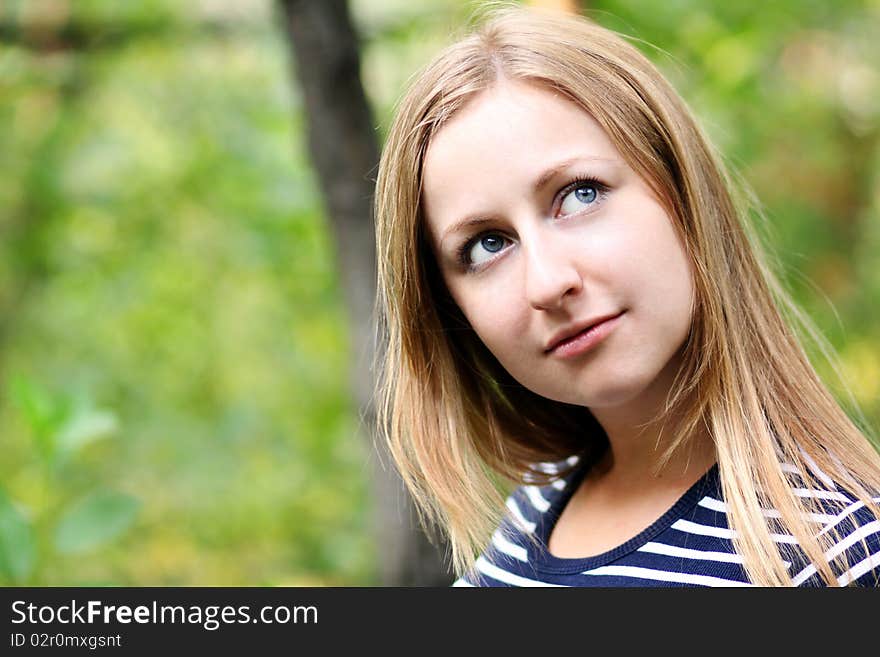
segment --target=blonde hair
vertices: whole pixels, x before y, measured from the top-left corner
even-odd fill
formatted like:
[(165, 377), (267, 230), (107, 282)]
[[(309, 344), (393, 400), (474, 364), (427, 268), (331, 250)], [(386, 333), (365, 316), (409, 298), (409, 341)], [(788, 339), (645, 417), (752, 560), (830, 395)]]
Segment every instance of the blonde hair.
[(829, 561), (825, 554), (840, 537), (833, 528), (817, 536), (806, 518), (812, 513), (826, 513), (835, 502), (794, 494), (795, 485), (824, 488), (830, 477), (880, 515), (868, 491), (880, 491), (880, 456), (862, 431), (850, 419), (818, 376), (785, 316), (821, 343), (821, 337), (791, 300), (766, 262), (745, 209), (735, 202), (731, 182), (683, 101), (646, 57), (617, 35), (582, 18), (518, 8), (494, 10), (480, 28), (442, 52), (414, 81), (399, 104), (379, 166), (376, 200), (379, 306), (383, 346), (378, 395), (379, 426), (426, 523), (437, 523), (447, 532), (457, 573), (467, 571), (504, 514), (505, 485), (552, 480), (537, 464), (579, 454), (589, 458), (607, 447), (607, 437), (588, 409), (549, 400), (526, 389), (511, 377), (481, 342), (446, 291), (427, 243), (420, 204), (423, 158), (432, 137), (468, 101), (503, 77), (546, 85), (564, 94), (596, 118), (628, 164), (646, 181), (665, 204), (692, 263), (697, 301), (682, 364), (658, 421), (675, 416), (680, 438), (704, 426), (713, 438), (734, 543), (751, 581), (759, 585), (792, 585), (783, 558), (797, 558), (773, 541), (773, 534), (791, 534), (826, 584), (836, 585), (845, 558)]

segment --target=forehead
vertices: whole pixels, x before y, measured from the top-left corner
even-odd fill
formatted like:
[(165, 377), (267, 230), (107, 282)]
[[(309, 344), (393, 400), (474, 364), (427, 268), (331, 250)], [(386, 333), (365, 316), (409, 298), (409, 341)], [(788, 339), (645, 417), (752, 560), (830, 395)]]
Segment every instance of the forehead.
[(435, 237), (444, 224), (463, 214), (489, 212), (494, 201), (504, 200), (504, 196), (533, 184), (542, 171), (556, 163), (572, 159), (598, 159), (619, 160), (620, 156), (602, 128), (589, 113), (559, 92), (543, 86), (519, 81), (504, 80), (477, 95), (437, 131), (427, 149), (423, 171), (423, 208), (430, 233)]
[(425, 159), (425, 177), (451, 159), (461, 162), (462, 157), (490, 157), (493, 151), (483, 148), (487, 146), (502, 147), (506, 151), (519, 144), (531, 146), (540, 144), (546, 148), (563, 147), (573, 138), (587, 138), (597, 150), (614, 151), (614, 147), (601, 127), (589, 113), (561, 92), (544, 85), (522, 81), (502, 79), (487, 89), (478, 93), (433, 134)]

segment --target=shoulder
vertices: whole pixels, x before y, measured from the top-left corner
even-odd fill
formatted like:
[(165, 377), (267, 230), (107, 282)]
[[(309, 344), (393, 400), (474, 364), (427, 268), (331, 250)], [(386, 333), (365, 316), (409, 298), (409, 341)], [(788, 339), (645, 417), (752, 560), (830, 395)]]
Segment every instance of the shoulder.
[(581, 462), (574, 456), (563, 461), (537, 463), (535, 469), (549, 475), (564, 474), (549, 484), (543, 485), (526, 483), (516, 488), (505, 500), (506, 517), (493, 533), (488, 547), (477, 560), (472, 571), (456, 580), (453, 586), (460, 587), (477, 586), (546, 585), (530, 567), (530, 554), (541, 541), (540, 535), (547, 522), (558, 514), (582, 474)]
[[(864, 586), (875, 587), (880, 586), (880, 520), (860, 499), (843, 494), (846, 498), (845, 506), (841, 511), (829, 517), (818, 535), (828, 534), (833, 544), (826, 552), (825, 557), (833, 564), (837, 564), (837, 580), (843, 586)], [(816, 585), (818, 580), (814, 566), (810, 565), (792, 577), (795, 585), (802, 586)], [(880, 503), (880, 497), (874, 497), (874, 502)]]
[[(871, 491), (870, 501), (875, 505), (871, 507), (840, 483), (835, 481), (820, 471), (814, 470), (817, 476), (813, 481), (806, 483), (795, 474), (792, 478), (793, 492), (799, 497), (814, 501), (818, 512), (810, 514), (810, 520), (816, 523), (817, 530), (816, 535), (830, 546), (825, 553), (825, 557), (832, 565), (839, 583), (844, 586), (880, 587), (880, 518), (877, 514), (877, 506), (880, 502), (880, 491)], [(823, 585), (813, 565), (809, 564), (792, 573), (793, 582), (797, 586), (819, 586)]]

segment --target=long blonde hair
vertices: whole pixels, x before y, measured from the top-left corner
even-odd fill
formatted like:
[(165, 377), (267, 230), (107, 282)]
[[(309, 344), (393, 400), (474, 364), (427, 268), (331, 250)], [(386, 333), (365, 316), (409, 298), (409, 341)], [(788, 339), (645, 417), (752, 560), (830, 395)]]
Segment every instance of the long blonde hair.
[(824, 556), (839, 537), (833, 529), (817, 536), (806, 518), (812, 513), (828, 513), (829, 500), (794, 494), (796, 484), (822, 489), (830, 477), (880, 515), (869, 491), (880, 491), (880, 458), (865, 434), (849, 418), (813, 368), (793, 328), (822, 340), (780, 285), (728, 177), (683, 101), (646, 57), (619, 36), (582, 18), (516, 8), (493, 11), (476, 31), (444, 50), (413, 82), (398, 106), (378, 172), (376, 202), (379, 308), (383, 345), (378, 393), (378, 424), (426, 523), (436, 523), (447, 532), (457, 573), (467, 571), (504, 514), (505, 486), (553, 479), (537, 465), (577, 454), (593, 456), (607, 447), (607, 436), (587, 408), (551, 401), (530, 391), (513, 379), (480, 341), (446, 290), (427, 244), (420, 205), (423, 158), (432, 137), (469, 100), (502, 77), (549, 85), (588, 111), (604, 129), (620, 153), (665, 204), (692, 263), (696, 295), (694, 314), (682, 364), (658, 421), (675, 416), (680, 438), (705, 426), (713, 438), (734, 542), (752, 582), (759, 585), (792, 585), (782, 551), (773, 534), (790, 534), (825, 582), (834, 586), (847, 563)]

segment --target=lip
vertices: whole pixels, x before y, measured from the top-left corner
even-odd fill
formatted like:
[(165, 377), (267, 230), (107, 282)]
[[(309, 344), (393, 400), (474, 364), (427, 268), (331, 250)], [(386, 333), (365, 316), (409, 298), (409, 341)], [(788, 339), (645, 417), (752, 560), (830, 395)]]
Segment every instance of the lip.
[(594, 347), (606, 337), (616, 326), (619, 318), (623, 315), (625, 311), (595, 318), (566, 327), (554, 335), (545, 351), (549, 355), (568, 357), (579, 355)]

